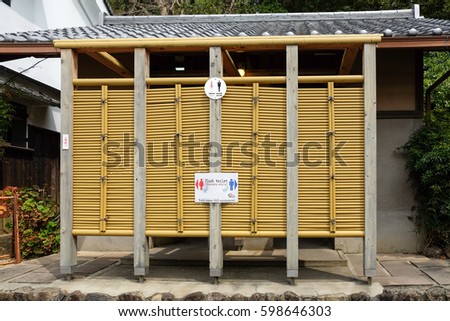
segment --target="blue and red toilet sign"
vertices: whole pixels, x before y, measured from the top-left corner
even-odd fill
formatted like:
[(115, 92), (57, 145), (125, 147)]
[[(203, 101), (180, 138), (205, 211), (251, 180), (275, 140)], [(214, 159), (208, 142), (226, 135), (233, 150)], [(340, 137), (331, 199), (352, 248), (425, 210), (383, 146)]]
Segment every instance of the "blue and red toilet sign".
[(225, 81), (222, 79), (217, 77), (213, 77), (213, 78), (208, 79), (208, 81), (206, 82), (204, 87), (205, 93), (210, 99), (214, 99), (215, 100), (220, 99), (225, 95), (227, 88)]
[(195, 193), (195, 202), (202, 203), (234, 203), (238, 202), (238, 173), (195, 173), (194, 185)]

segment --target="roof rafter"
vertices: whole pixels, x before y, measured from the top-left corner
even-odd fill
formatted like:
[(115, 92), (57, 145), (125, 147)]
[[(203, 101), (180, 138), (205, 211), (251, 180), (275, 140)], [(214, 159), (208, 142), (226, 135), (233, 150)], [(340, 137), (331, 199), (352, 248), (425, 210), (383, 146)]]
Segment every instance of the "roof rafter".
[(343, 75), (347, 75), (350, 74), (351, 70), (356, 59), (360, 48), (359, 46), (349, 46), (349, 47), (345, 49), (342, 59), (339, 71), (339, 74)]
[(222, 50), (223, 64), (224, 71), (230, 76), (239, 76), (239, 73), (237, 67), (234, 62), (231, 56), (227, 50)]
[(116, 58), (110, 54), (106, 52), (88, 52), (86, 54), (113, 71), (125, 78), (133, 78), (133, 74)]

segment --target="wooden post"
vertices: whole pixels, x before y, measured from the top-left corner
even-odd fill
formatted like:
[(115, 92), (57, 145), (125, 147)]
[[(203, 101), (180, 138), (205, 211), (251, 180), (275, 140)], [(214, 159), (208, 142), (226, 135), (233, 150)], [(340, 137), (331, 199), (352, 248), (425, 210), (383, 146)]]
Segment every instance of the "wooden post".
[(149, 246), (148, 239), (146, 235), (146, 155), (145, 151), (146, 139), (146, 78), (149, 74), (149, 56), (145, 48), (136, 48), (134, 55), (134, 133), (134, 227), (134, 275), (140, 277), (140, 281), (142, 282), (149, 269)]
[(62, 49), (61, 52), (61, 145), (60, 182), (60, 214), (61, 223), (60, 232), (60, 248), (61, 252), (60, 257), (60, 272), (70, 278), (77, 263), (77, 246), (76, 237), (72, 235), (73, 219), (73, 120), (73, 79), (78, 77), (78, 65), (77, 54), (70, 49)]
[[(223, 247), (221, 233), (221, 203), (210, 203), (210, 229), (209, 242), (210, 276), (215, 278), (215, 280), (223, 274)], [(221, 99), (210, 99), (210, 173), (221, 173)], [(222, 59), (222, 52), (220, 47), (210, 47), (210, 57), (209, 61), (210, 65), (210, 77), (222, 77), (223, 70)]]
[(22, 260), (20, 246), (19, 228), (18, 207), (18, 195), (16, 192), (13, 197), (13, 230), (14, 250), (15, 264), (19, 264)]
[(365, 226), (364, 249), (364, 274), (368, 279), (369, 285), (375, 275), (377, 262), (376, 257), (377, 253), (376, 249), (377, 241), (377, 222), (376, 218), (377, 212), (377, 194), (376, 183), (377, 179), (376, 164), (376, 93), (376, 44), (364, 44), (363, 55), (364, 95), (365, 123)]
[(298, 277), (298, 46), (294, 45), (288, 45), (286, 49), (287, 51), (287, 68), (286, 72), (287, 76), (286, 91), (287, 125), (287, 163), (287, 243), (286, 247), (287, 253), (287, 277), (293, 280)]

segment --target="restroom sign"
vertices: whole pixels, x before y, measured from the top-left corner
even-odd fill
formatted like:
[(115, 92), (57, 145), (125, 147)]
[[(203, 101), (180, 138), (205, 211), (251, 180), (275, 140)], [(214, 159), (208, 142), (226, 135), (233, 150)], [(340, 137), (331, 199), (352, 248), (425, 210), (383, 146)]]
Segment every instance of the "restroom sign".
[(238, 203), (238, 189), (239, 185), (238, 178), (238, 173), (195, 173), (194, 185), (195, 195), (195, 203)]
[(204, 87), (205, 93), (210, 99), (214, 99), (215, 100), (220, 99), (225, 95), (227, 87), (225, 82), (222, 78), (214, 77), (209, 79), (206, 83)]

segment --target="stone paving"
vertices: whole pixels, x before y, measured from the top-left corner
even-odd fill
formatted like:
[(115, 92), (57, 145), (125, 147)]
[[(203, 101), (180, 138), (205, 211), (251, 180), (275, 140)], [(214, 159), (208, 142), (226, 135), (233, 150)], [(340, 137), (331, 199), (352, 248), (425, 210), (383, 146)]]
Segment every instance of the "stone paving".
[[(450, 286), (450, 260), (432, 259), (419, 255), (391, 254), (387, 255), (378, 255), (377, 275), (372, 281), (378, 282), (383, 286), (433, 286), (437, 285), (442, 286)], [(362, 277), (362, 255), (358, 254), (346, 254), (350, 265), (354, 267), (358, 277)]]
[(289, 285), (286, 280), (285, 259), (283, 250), (266, 251), (227, 251), (225, 258), (224, 274), (218, 285), (212, 284), (208, 271), (207, 251), (198, 250), (188, 255), (183, 251), (168, 248), (160, 249), (152, 249), (150, 273), (142, 284), (133, 275), (133, 258), (131, 252), (78, 252), (78, 263), (72, 280), (68, 281), (59, 273), (59, 254), (52, 255), (37, 259), (25, 261), (20, 264), (0, 266), (0, 291), (15, 291), (22, 289), (56, 288), (66, 292), (99, 293), (110, 296), (118, 296), (130, 292), (138, 292), (147, 298), (162, 293), (169, 293), (178, 299), (194, 293), (214, 293), (219, 292), (230, 297), (237, 294), (250, 297), (256, 293), (271, 293), (278, 296), (283, 295), (287, 291), (303, 297), (333, 296), (352, 295), (356, 293), (364, 293), (371, 297), (381, 295), (385, 289), (403, 288), (426, 289), (437, 287), (450, 291), (450, 260), (431, 259), (420, 255), (388, 254), (378, 254), (377, 276), (373, 280), (373, 285), (368, 285), (363, 275), (361, 254), (347, 254), (329, 249), (301, 250), (299, 277), (295, 285)]

